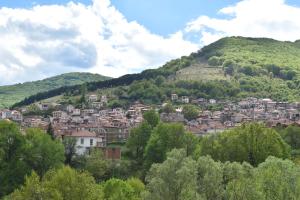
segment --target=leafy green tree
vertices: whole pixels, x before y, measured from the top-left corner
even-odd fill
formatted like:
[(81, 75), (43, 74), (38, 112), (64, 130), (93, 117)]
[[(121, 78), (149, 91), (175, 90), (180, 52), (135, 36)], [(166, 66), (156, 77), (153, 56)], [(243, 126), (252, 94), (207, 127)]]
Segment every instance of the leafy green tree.
[(43, 131), (39, 129), (26, 129), (26, 156), (25, 160), (29, 165), (34, 170), (42, 177), (49, 169), (61, 166), (64, 162), (65, 159), (64, 154), (64, 148), (62, 144), (58, 141), (52, 140), (50, 136)]
[(280, 200), (293, 199), (300, 199), (300, 168), (292, 162), (288, 160), (283, 160), (273, 157), (269, 157), (265, 162), (260, 164), (256, 170), (255, 168), (255, 180), (258, 185), (260, 191), (262, 191), (264, 199), (268, 200), (272, 200), (276, 199)]
[(147, 186), (147, 191), (145, 195), (145, 200), (194, 200), (201, 199), (197, 191), (197, 184), (196, 180), (197, 174), (196, 162), (192, 159), (190, 157), (186, 157), (186, 151), (182, 150), (175, 149), (168, 153), (167, 158), (163, 163), (159, 164), (153, 164), (146, 178)]
[(185, 133), (183, 136), (182, 141), (183, 139), (183, 145), (182, 149), (183, 148), (186, 150), (187, 156), (194, 156), (195, 153), (200, 146), (200, 141), (198, 137), (192, 133)]
[(160, 75), (161, 76), (159, 76), (155, 79), (155, 83), (157, 86), (161, 86), (166, 80), (165, 77), (164, 77)]
[(103, 154), (100, 150), (96, 149), (91, 150), (91, 154), (87, 156), (85, 166), (85, 170), (91, 173), (97, 182), (99, 182), (104, 179), (105, 176), (103, 176), (107, 173), (109, 165), (108, 161), (104, 158)]
[(4, 121), (0, 121), (0, 198), (5, 195), (9, 194), (11, 192), (20, 185), (23, 184), (25, 176), (30, 173), (30, 166), (26, 163), (25, 158), (26, 158), (25, 153), (26, 141), (24, 137), (20, 132), (19, 127), (15, 124), (11, 122)]
[(199, 194), (203, 194), (206, 200), (221, 200), (223, 197), (224, 193), (223, 178), (223, 174), (222, 163), (218, 162), (216, 162), (209, 157), (200, 157), (197, 161), (197, 190)]
[(55, 192), (59, 195), (61, 199), (66, 200), (84, 200), (82, 199), (92, 200), (97, 199), (102, 200), (103, 196), (101, 187), (96, 184), (94, 178), (89, 174), (85, 172), (79, 172), (68, 167), (64, 167), (57, 170), (53, 170), (48, 172), (43, 179), (43, 186), (47, 189)]
[(218, 66), (222, 65), (222, 61), (219, 57), (215, 56), (213, 56), (208, 59), (208, 64), (212, 66)]
[(294, 126), (289, 126), (285, 129), (284, 130), (282, 136), (286, 143), (288, 143), (291, 147), (293, 149), (300, 149), (300, 127)]
[(85, 172), (79, 172), (69, 167), (64, 167), (60, 169), (52, 170), (48, 171), (42, 179), (35, 173), (33, 172), (31, 176), (26, 178), (26, 182), (24, 186), (17, 190), (8, 197), (9, 200), (29, 199), (38, 200), (44, 199), (49, 200), (103, 200), (103, 194), (102, 187), (96, 184), (92, 176)]
[(262, 193), (255, 182), (250, 178), (240, 178), (242, 179), (237, 179), (229, 183), (226, 188), (226, 198), (224, 199), (233, 200), (265, 200)]
[(132, 153), (135, 158), (136, 158), (138, 162), (141, 162), (143, 159), (143, 157), (147, 143), (151, 135), (152, 128), (147, 121), (142, 122), (137, 128), (135, 128), (131, 129), (130, 134), (130, 135), (127, 142), (127, 146)]
[(141, 200), (141, 192), (143, 185), (142, 187), (142, 182), (139, 182), (137, 186), (136, 182), (137, 184), (137, 180), (135, 180), (135, 185), (132, 180), (129, 182), (118, 179), (113, 178), (105, 182), (103, 186), (104, 198), (106, 200), (121, 200), (119, 199), (126, 200)]
[(268, 128), (261, 124), (255, 123), (251, 123), (249, 124), (245, 124), (240, 127), (230, 130), (216, 136), (207, 136), (202, 139), (201, 144), (201, 155), (211, 155), (213, 159), (218, 160), (224, 161), (228, 161), (247, 162), (256, 167), (260, 163), (264, 162), (268, 156), (275, 156), (281, 158), (288, 158), (290, 155), (290, 149), (289, 147), (275, 130)]
[(55, 139), (55, 135), (53, 127), (51, 122), (50, 122), (47, 129), (47, 134), (51, 136), (50, 137), (54, 140)]
[(26, 199), (37, 200), (42, 200), (40, 199), (47, 200), (63, 200), (60, 194), (58, 193), (54, 190), (47, 188), (43, 187), (41, 180), (40, 182), (40, 177), (34, 172), (32, 172), (31, 176), (27, 176), (26, 179), (25, 183), (21, 188), (16, 190), (5, 199), (10, 200), (22, 200)]
[(170, 113), (174, 113), (175, 111), (175, 109), (171, 103), (167, 103), (167, 104), (163, 106), (160, 112), (170, 114)]
[(184, 147), (183, 141), (183, 137), (185, 133), (185, 132), (184, 128), (182, 124), (176, 124), (160, 123), (154, 129), (148, 142), (145, 151), (145, 166), (146, 168), (150, 168), (151, 164), (154, 163), (158, 163), (162, 162), (166, 159), (166, 155), (168, 151), (170, 151), (174, 148), (180, 148)]
[(193, 120), (197, 118), (199, 114), (199, 110), (196, 106), (190, 105), (186, 105), (184, 106), (182, 111), (185, 118), (186, 119), (190, 121), (191, 120)]
[(81, 104), (85, 104), (86, 102), (86, 98), (87, 88), (87, 84), (85, 83), (81, 85), (80, 90), (81, 97), (80, 98), (80, 102)]
[(71, 165), (74, 157), (76, 154), (76, 142), (77, 142), (76, 138), (70, 137), (66, 137), (64, 138), (63, 139), (63, 143), (65, 150), (65, 155), (66, 161), (65, 159), (65, 164)]
[(159, 122), (160, 122), (160, 118), (158, 113), (154, 110), (149, 110), (151, 111), (146, 111), (143, 115), (144, 120), (148, 122), (148, 123), (152, 128), (156, 127)]

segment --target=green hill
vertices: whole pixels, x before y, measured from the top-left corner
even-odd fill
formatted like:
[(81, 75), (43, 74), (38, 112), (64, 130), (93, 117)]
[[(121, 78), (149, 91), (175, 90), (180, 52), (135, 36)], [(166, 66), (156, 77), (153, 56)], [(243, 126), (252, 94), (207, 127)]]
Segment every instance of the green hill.
[[(204, 98), (227, 99), (239, 99), (249, 96), (269, 98), (280, 101), (300, 101), (300, 42), (283, 42), (265, 38), (228, 37), (222, 39), (203, 48), (197, 52), (169, 62), (157, 69), (146, 70), (139, 74), (131, 74), (115, 79), (88, 84), (88, 90), (92, 91), (98, 89), (109, 88), (118, 97), (116, 101), (123, 103), (138, 100), (148, 103), (160, 103), (168, 99), (172, 93), (176, 93), (181, 96), (186, 95), (196, 98), (204, 97)], [(33, 96), (16, 105), (24, 105), (32, 102), (64, 93), (70, 90), (78, 90), (78, 86), (74, 87), (62, 88), (47, 93), (43, 93)]]
[(47, 91), (64, 86), (68, 86), (82, 84), (86, 82), (92, 82), (106, 80), (110, 78), (96, 74), (86, 73), (67, 73), (61, 75), (49, 78), (42, 80), (31, 82), (27, 82), (22, 84), (18, 84), (6, 86), (0, 86), (0, 108), (8, 107), (19, 101), (23, 100), (25, 98), (38, 93)]

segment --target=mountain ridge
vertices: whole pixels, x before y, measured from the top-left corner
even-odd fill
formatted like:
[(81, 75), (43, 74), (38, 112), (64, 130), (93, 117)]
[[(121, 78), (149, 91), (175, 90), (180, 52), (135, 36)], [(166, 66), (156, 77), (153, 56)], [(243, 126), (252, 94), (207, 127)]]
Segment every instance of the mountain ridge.
[(11, 85), (0, 86), (0, 108), (8, 107), (19, 101), (20, 101), (27, 97), (38, 93), (47, 91), (64, 86), (67, 86), (81, 84), (87, 82), (106, 80), (110, 79), (110, 77), (103, 76), (98, 74), (86, 73), (82, 72), (70, 72), (72, 73), (67, 73), (55, 76), (40, 80), (22, 83)]
[[(126, 94), (122, 96), (129, 101), (138, 100), (146, 101), (152, 103), (160, 103), (166, 100), (169, 95), (173, 92), (182, 95), (190, 95), (195, 98), (203, 97), (208, 98), (224, 99), (241, 98), (249, 96), (262, 97), (267, 97), (282, 101), (295, 101), (300, 100), (299, 89), (300, 91), (300, 47), (297, 42), (284, 42), (266, 38), (227, 37), (217, 41), (188, 56), (184, 56), (179, 59), (172, 60), (168, 62), (160, 68), (146, 70), (138, 74), (130, 74), (117, 78), (105, 81), (95, 82), (87, 84), (88, 90), (91, 91), (98, 89), (119, 87)], [(78, 90), (78, 86), (50, 91), (30, 97), (15, 106), (25, 105), (46, 98), (64, 93), (67, 90)], [(158, 81), (158, 77), (163, 80), (163, 84)]]

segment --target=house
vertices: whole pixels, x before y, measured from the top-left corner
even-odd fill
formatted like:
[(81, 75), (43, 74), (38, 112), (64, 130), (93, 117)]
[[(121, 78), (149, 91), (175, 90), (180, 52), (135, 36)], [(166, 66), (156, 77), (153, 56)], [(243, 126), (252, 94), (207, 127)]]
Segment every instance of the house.
[(66, 115), (68, 114), (62, 111), (56, 111), (52, 112), (52, 114), (53, 118), (58, 119), (63, 118), (69, 115)]
[(67, 135), (64, 137), (68, 137), (75, 138), (76, 140), (76, 154), (78, 155), (82, 155), (88, 153), (93, 148), (100, 148), (105, 146), (105, 143), (104, 143), (102, 138), (101, 137), (97, 137), (96, 133), (84, 130), (81, 130), (79, 131), (76, 130), (72, 132), (71, 135)]
[(189, 97), (185, 96), (182, 96), (181, 98), (181, 102), (184, 103), (188, 104), (189, 102)]
[(209, 103), (212, 104), (216, 104), (218, 102), (214, 99), (209, 99)]
[(106, 104), (108, 101), (107, 96), (106, 95), (102, 95), (101, 98), (101, 102)]
[(66, 106), (66, 110), (68, 113), (72, 113), (74, 110), (75, 109), (73, 105), (68, 105)]
[(171, 100), (173, 101), (177, 101), (178, 99), (178, 95), (176, 94), (171, 94)]
[(79, 109), (73, 109), (72, 114), (74, 116), (79, 116), (81, 114), (81, 110)]
[(161, 113), (160, 117), (161, 119), (161, 121), (166, 122), (183, 122), (185, 121), (184, 116), (183, 114), (179, 113)]
[(6, 109), (5, 109), (1, 111), (1, 118), (4, 119), (11, 119), (11, 114), (12, 114), (10, 110)]
[(15, 110), (11, 112), (11, 119), (16, 122), (22, 122), (23, 118), (22, 114), (18, 111)]
[(103, 107), (103, 102), (92, 102), (91, 105), (92, 108), (97, 109), (101, 109), (99, 108)]
[(98, 96), (95, 94), (93, 94), (89, 96), (88, 99), (89, 102), (96, 102), (98, 100)]
[(40, 110), (45, 111), (49, 110), (50, 106), (50, 104), (46, 103), (38, 103), (37, 106)]

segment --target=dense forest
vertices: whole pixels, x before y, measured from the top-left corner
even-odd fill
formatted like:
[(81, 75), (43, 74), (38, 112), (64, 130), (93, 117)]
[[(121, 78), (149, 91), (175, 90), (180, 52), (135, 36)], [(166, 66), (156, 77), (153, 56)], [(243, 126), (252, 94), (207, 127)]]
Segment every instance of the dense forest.
[(155, 110), (144, 112), (144, 122), (137, 127), (131, 130), (130, 136), (126, 144), (123, 144), (121, 160), (113, 160), (105, 159), (101, 151), (93, 148), (88, 155), (79, 156), (74, 153), (75, 144), (73, 139), (66, 138), (62, 141), (52, 138), (51, 131), (47, 133), (37, 129), (26, 129), (26, 135), (22, 133), (17, 125), (8, 121), (0, 121), (0, 197), (6, 200), (31, 199), (93, 200), (97, 199), (102, 200), (195, 200), (258, 200), (292, 200), (300, 198), (300, 152), (300, 128), (296, 126), (268, 128), (262, 124), (252, 123), (243, 125), (216, 135), (210, 135), (198, 137), (184, 130), (183, 124), (165, 123), (161, 122)]
[[(199, 51), (188, 56), (173, 60), (167, 63), (163, 66), (157, 69), (146, 70), (138, 74), (131, 74), (123, 76), (119, 78), (97, 82), (92, 82), (87, 84), (87, 90), (92, 91), (99, 89), (114, 88), (120, 95), (120, 100), (130, 102), (137, 100), (147, 103), (161, 103), (172, 93), (177, 93), (180, 95), (188, 95), (195, 98), (236, 99), (252, 96), (262, 98), (271, 98), (278, 101), (298, 101), (300, 98), (299, 94), (300, 82), (299, 70), (300, 68), (300, 46), (298, 41), (294, 42), (282, 42), (265, 38), (256, 38), (231, 37), (225, 38), (203, 48)], [(15, 104), (13, 107), (31, 104), (31, 103), (51, 97), (67, 93), (77, 95), (81, 87), (77, 85), (78, 86), (64, 87), (36, 94), (27, 98), (20, 102)], [(191, 80), (186, 77), (193, 77)]]
[(0, 86), (0, 108), (10, 107), (11, 105), (24, 99), (25, 98), (38, 93), (48, 91), (65, 86), (78, 85), (88, 82), (103, 81), (111, 78), (103, 76), (97, 74), (85, 73), (67, 73), (57, 76), (56, 76), (42, 80), (30, 82), (22, 83), (24, 84), (19, 84), (4, 86)]

